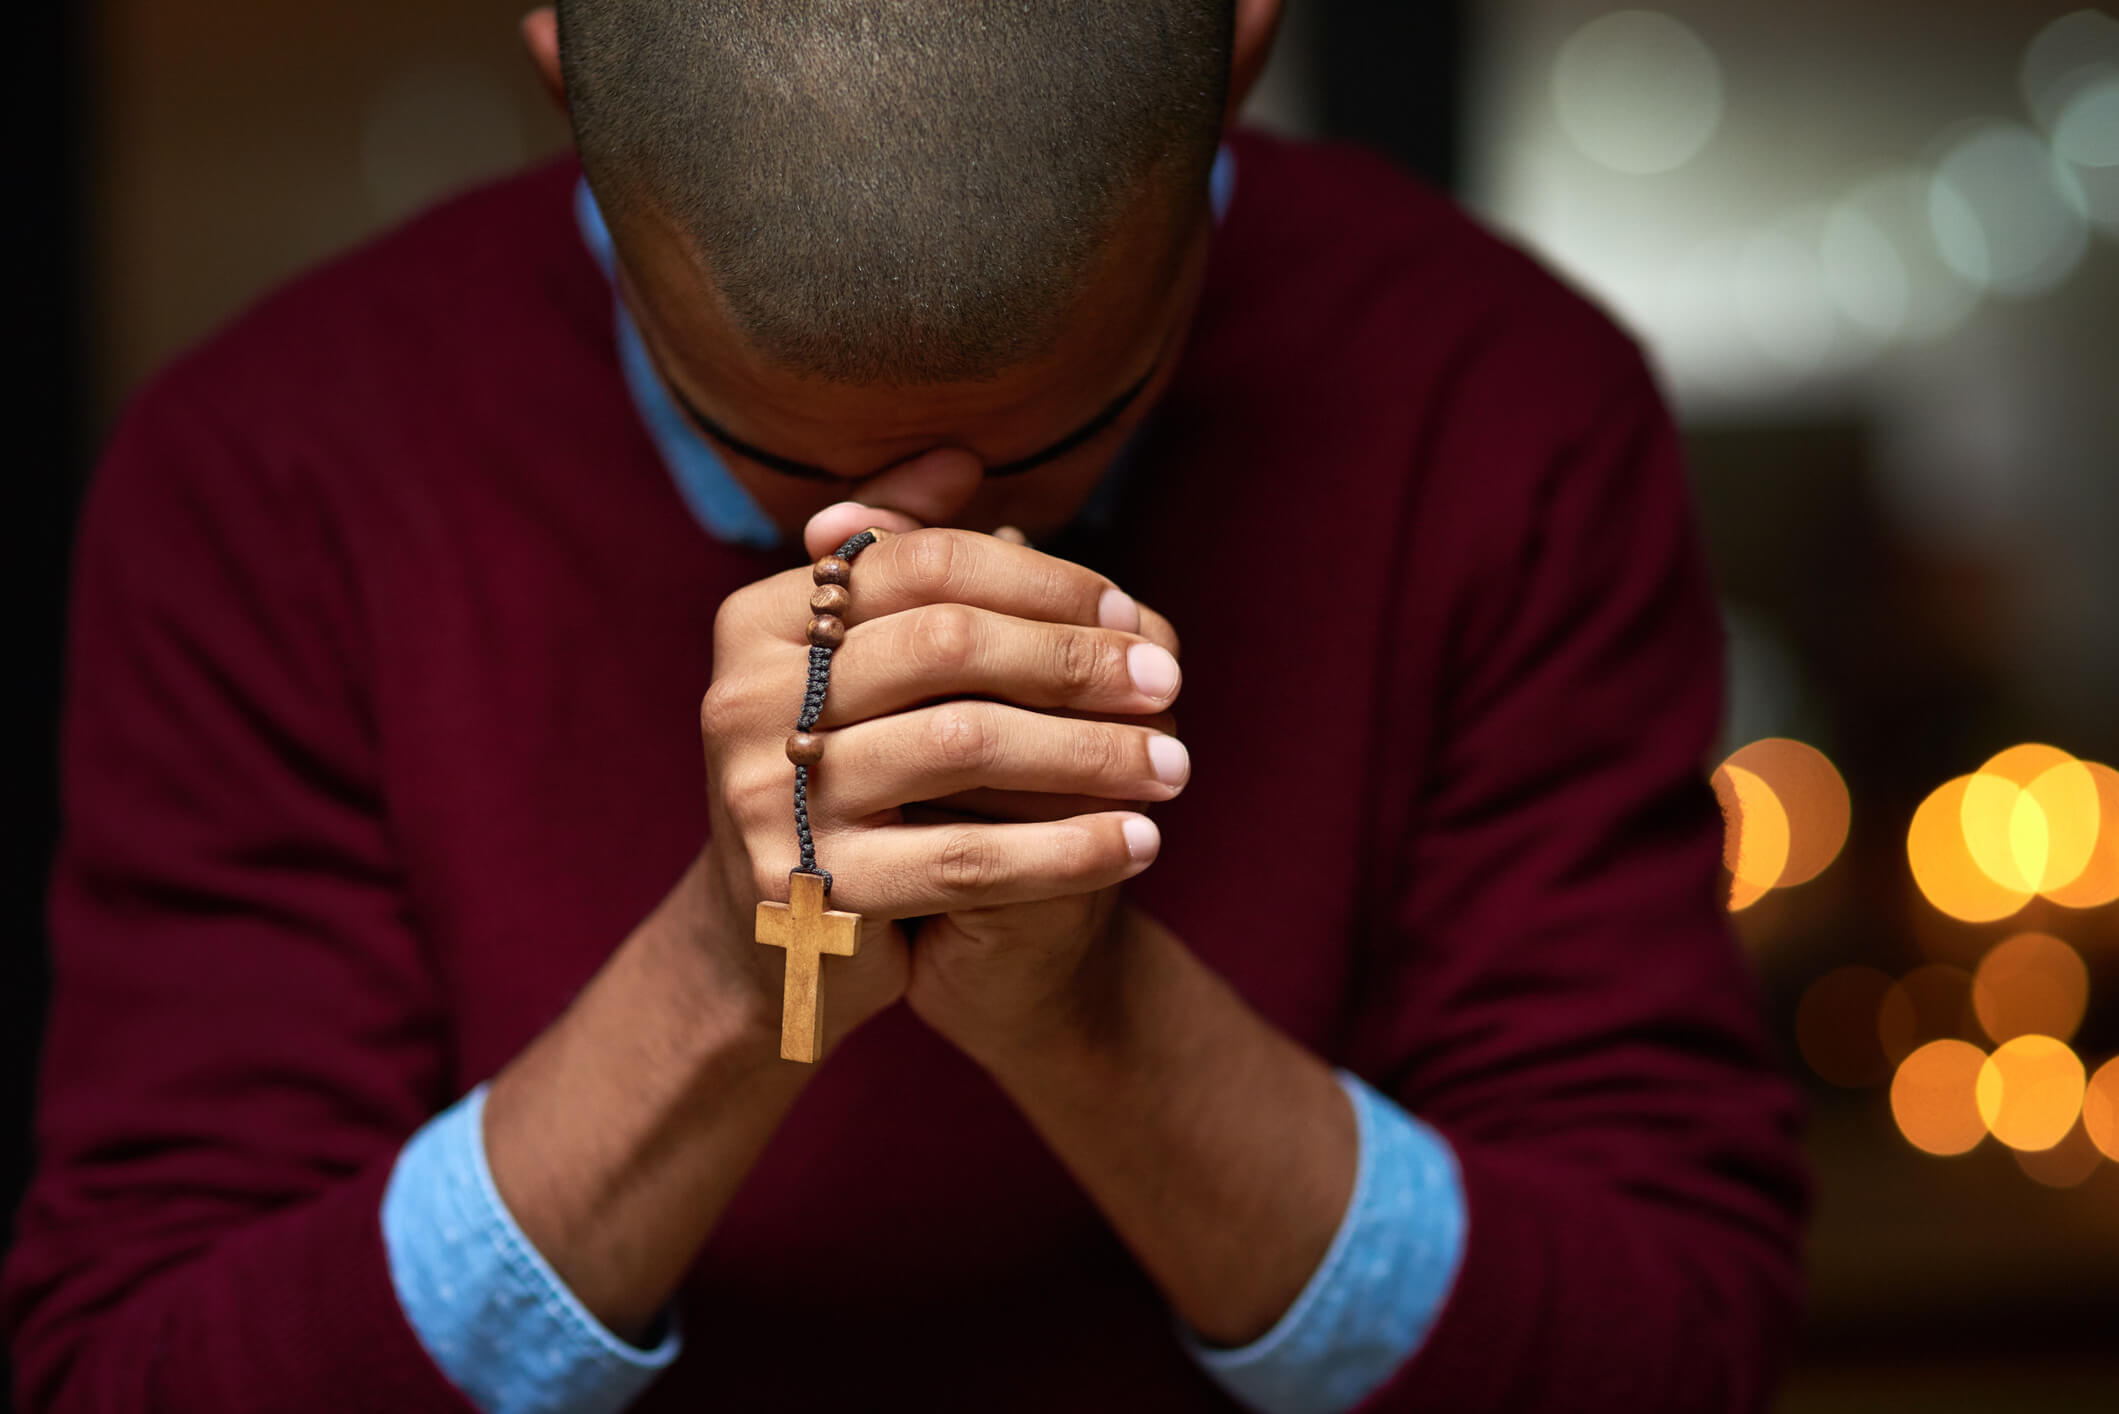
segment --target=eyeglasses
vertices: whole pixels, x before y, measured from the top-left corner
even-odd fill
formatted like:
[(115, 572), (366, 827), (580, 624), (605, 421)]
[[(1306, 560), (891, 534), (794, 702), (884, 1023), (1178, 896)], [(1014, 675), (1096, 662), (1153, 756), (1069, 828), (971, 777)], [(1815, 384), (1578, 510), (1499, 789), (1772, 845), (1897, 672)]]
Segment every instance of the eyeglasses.
[[(1160, 354), (1149, 370), (1089, 420), (1052, 444), (1027, 456), (984, 468), (985, 477), (1000, 477), (1021, 474), (1065, 457), (1112, 426), (1140, 396), (1163, 364)], [(805, 479), (843, 482), (855, 479), (815, 465), (783, 457), (745, 443), (703, 413), (672, 387), (672, 398), (703, 434), (735, 454), (781, 474)]]

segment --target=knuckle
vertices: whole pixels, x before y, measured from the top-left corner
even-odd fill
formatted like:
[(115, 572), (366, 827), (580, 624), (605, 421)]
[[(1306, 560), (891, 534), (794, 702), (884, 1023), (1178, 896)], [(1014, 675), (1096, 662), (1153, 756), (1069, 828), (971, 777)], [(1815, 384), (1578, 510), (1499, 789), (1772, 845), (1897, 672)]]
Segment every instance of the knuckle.
[(1081, 879), (1093, 878), (1124, 862), (1128, 857), (1122, 838), (1116, 830), (1087, 822), (1079, 822), (1067, 833), (1065, 847), (1065, 867), (1070, 877)]
[(1110, 728), (1101, 724), (1082, 723), (1073, 734), (1072, 749), (1072, 764), (1082, 781), (1103, 782), (1119, 774), (1125, 766), (1117, 734)]
[(731, 675), (716, 678), (702, 697), (699, 712), (699, 723), (701, 734), (709, 744), (726, 743), (734, 734), (743, 715), (742, 692)]
[(789, 783), (781, 779), (779, 772), (764, 769), (754, 761), (731, 766), (723, 778), (722, 792), (723, 802), (732, 817), (740, 823), (769, 818), (767, 812), (776, 804), (786, 804), (781, 798), (790, 791)]
[(991, 764), (998, 745), (995, 725), (990, 715), (972, 703), (953, 703), (935, 710), (931, 719), (931, 744), (936, 760), (955, 772), (971, 772), (986, 768)]
[(977, 631), (973, 611), (960, 603), (933, 604), (911, 616), (913, 620), (908, 655), (917, 668), (928, 674), (959, 673), (967, 667), (975, 649)]
[(1047, 606), (1055, 613), (1072, 613), (1087, 598), (1087, 617), (1094, 622), (1097, 602), (1102, 592), (1100, 577), (1088, 574), (1072, 563), (1055, 558), (1046, 558), (1037, 568), (1038, 579), (1034, 591), (1036, 602)]
[(905, 575), (922, 598), (940, 600), (954, 598), (956, 576), (960, 573), (960, 543), (956, 536), (945, 528), (927, 528), (904, 534), (902, 555)]
[(974, 893), (992, 884), (997, 877), (999, 861), (988, 839), (976, 829), (965, 828), (952, 831), (936, 853), (934, 867), (936, 884), (944, 891), (954, 894)]
[(1114, 675), (1114, 655), (1105, 644), (1086, 632), (1062, 629), (1054, 635), (1052, 670), (1058, 687), (1070, 697), (1079, 696), (1108, 682)]

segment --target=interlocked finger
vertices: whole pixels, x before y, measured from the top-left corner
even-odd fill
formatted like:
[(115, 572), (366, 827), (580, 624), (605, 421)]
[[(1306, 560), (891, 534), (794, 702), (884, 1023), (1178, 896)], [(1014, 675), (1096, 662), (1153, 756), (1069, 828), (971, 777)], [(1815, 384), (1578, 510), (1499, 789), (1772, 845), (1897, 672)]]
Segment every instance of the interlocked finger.
[(867, 918), (904, 918), (1006, 905), (1092, 892), (1123, 881), (1153, 862), (1160, 836), (1146, 816), (1115, 810), (1048, 822), (903, 824), (820, 834), (821, 846), (831, 856), (836, 881), (831, 896), (831, 907), (860, 913)]
[(912, 802), (933, 800), (981, 788), (1009, 792), (1045, 792), (1120, 801), (1160, 801), (1176, 796), (1190, 773), (1187, 749), (1174, 737), (1141, 725), (1058, 716), (988, 700), (957, 699), (863, 721), (825, 734), (823, 755), (809, 785), (812, 815), (851, 823)]
[(830, 691), (817, 724), (829, 729), (946, 698), (984, 695), (1032, 708), (1140, 715), (1167, 710), (1179, 692), (1181, 676), (1177, 661), (1165, 648), (1131, 632), (1022, 619), (958, 603), (943, 603), (908, 610), (851, 628), (833, 655)]

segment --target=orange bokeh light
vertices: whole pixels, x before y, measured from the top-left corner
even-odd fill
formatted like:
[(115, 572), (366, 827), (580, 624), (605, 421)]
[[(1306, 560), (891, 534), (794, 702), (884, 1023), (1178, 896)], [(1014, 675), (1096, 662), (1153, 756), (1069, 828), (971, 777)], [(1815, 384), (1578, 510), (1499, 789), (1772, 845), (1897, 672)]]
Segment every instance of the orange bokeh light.
[(1800, 741), (1777, 737), (1758, 740), (1734, 752), (1724, 764), (1727, 770), (1749, 772), (1771, 792), (1782, 811), (1787, 831), (1786, 855), (1770, 887), (1791, 888), (1813, 880), (1835, 860), (1847, 840), (1851, 816), (1851, 800), (1842, 775), (1823, 753)]
[(1735, 912), (1748, 907), (1777, 885), (1787, 865), (1790, 834), (1789, 819), (1773, 788), (1756, 773), (1726, 764), (1716, 771), (1712, 782), (1723, 809), (1725, 821), (1724, 861), (1733, 878), (1729, 908)]
[(1978, 1034), (1979, 1026), (1971, 1002), (1972, 976), (1963, 969), (1945, 964), (1927, 964), (1914, 969), (1888, 987), (1876, 1015), (1877, 1037), (1886, 1057), (1894, 1063), (1900, 1062), (1926, 1042), (1942, 1039), (1966, 1040)]
[(1906, 1140), (1925, 1152), (1940, 1156), (1961, 1154), (1975, 1148), (1988, 1132), (1977, 1102), (1978, 1083), (1986, 1057), (1976, 1046), (1957, 1040), (1935, 1040), (1905, 1057), (1893, 1078), (1890, 1097), (1894, 1118)]
[(2076, 909), (2098, 908), (2119, 901), (2119, 772), (2099, 762), (2082, 762), (2082, 766), (2097, 791), (2099, 822), (2097, 833), (2079, 873), (2070, 881), (2047, 888), (2045, 896), (2064, 906)]
[(1971, 1001), (1986, 1036), (1999, 1044), (2025, 1034), (2041, 1034), (2065, 1041), (2072, 1038), (2088, 1006), (2088, 970), (2079, 953), (2064, 941), (2041, 933), (2021, 933), (1996, 945), (1982, 958), (1972, 983)]
[(2083, 1102), (2083, 1127), (2089, 1138), (2106, 1157), (2119, 1163), (2119, 1056), (2101, 1066), (2088, 1082)]
[(1974, 857), (1968, 844), (1963, 810), (1974, 776), (1955, 778), (1932, 793), (1917, 810), (1908, 831), (1908, 856), (1915, 881), (1928, 901), (1945, 914), (1968, 923), (1994, 922), (2018, 911), (2033, 897), (2031, 890), (2011, 888), (1993, 878)]
[(2046, 1150), (2013, 1151), (2016, 1162), (2025, 1174), (2042, 1185), (2054, 1188), (2071, 1188), (2080, 1185), (2101, 1165), (2103, 1156), (2088, 1136), (2083, 1125), (2079, 1123), (2072, 1127), (2059, 1143)]
[(2061, 888), (2077, 880), (2090, 860), (2101, 832), (2101, 804), (2097, 783), (2084, 764), (2057, 748), (2041, 744), (2012, 747), (1987, 761), (1970, 780), (1961, 803), (1961, 822), (1968, 851), (1986, 876), (2006, 890), (2033, 893)]
[(2049, 1036), (2023, 1035), (2004, 1043), (1982, 1063), (1976, 1082), (1977, 1111), (1990, 1132), (2008, 1147), (2021, 1150), (2050, 1149), (2064, 1138), (2081, 1114), (2085, 1093), (2085, 1079), (2083, 1063), (2065, 1043)]

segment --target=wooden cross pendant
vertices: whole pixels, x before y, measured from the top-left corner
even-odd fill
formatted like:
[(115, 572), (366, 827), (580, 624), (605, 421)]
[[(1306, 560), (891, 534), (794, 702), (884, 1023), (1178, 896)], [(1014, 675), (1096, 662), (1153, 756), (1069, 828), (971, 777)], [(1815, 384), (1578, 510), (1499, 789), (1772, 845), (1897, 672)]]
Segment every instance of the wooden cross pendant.
[(824, 880), (816, 874), (790, 871), (790, 902), (760, 901), (756, 916), (756, 942), (786, 949), (781, 1056), (789, 1060), (814, 1064), (821, 1048), (820, 956), (855, 956), (858, 951), (861, 914), (825, 909)]

